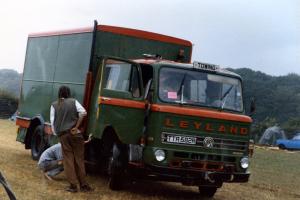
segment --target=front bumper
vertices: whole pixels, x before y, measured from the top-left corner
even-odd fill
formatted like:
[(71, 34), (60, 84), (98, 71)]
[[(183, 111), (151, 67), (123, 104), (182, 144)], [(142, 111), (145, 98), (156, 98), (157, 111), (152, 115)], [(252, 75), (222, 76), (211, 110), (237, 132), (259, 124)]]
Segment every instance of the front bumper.
[(130, 174), (140, 178), (145, 178), (153, 180), (163, 181), (180, 182), (185, 185), (210, 185), (221, 186), (223, 182), (248, 182), (250, 174), (249, 172), (244, 173), (228, 172), (222, 172), (206, 171), (194, 170), (182, 168), (177, 168), (165, 167), (154, 165), (144, 165), (142, 166), (130, 165), (128, 170)]

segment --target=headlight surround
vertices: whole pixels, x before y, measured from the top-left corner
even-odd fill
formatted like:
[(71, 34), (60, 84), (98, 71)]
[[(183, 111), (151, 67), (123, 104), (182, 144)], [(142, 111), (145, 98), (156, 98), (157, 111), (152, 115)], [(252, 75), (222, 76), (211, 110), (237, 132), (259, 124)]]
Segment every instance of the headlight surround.
[(154, 153), (156, 160), (160, 162), (164, 160), (165, 160), (166, 157), (165, 152), (164, 150), (159, 149), (154, 152)]
[(249, 158), (247, 157), (243, 157), (240, 161), (240, 165), (243, 169), (247, 169), (249, 166)]

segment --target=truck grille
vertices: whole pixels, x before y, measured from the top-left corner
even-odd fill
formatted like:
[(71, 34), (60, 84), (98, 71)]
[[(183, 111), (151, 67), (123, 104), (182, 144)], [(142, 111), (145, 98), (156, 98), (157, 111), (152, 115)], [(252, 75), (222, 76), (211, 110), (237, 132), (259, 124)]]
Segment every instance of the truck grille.
[(233, 156), (217, 155), (205, 154), (197, 153), (193, 153), (179, 152), (175, 151), (174, 153), (174, 157), (175, 158), (170, 161), (170, 165), (171, 167), (184, 168), (188, 168), (196, 170), (202, 170), (219, 171), (223, 171), (232, 172), (236, 170), (236, 164), (237, 158)]
[(174, 157), (184, 159), (189, 159), (199, 161), (207, 161), (224, 162), (230, 162), (234, 163), (236, 161), (236, 157), (231, 156), (217, 155), (204, 154), (198, 153), (194, 153), (178, 152), (174, 152)]
[(204, 146), (204, 140), (207, 138), (211, 138), (213, 141), (213, 145), (208, 149), (221, 150), (227, 150), (238, 151), (242, 152), (246, 151), (248, 147), (248, 143), (244, 141), (228, 139), (220, 138), (206, 137), (202, 136), (182, 135), (176, 134), (163, 132), (161, 136), (162, 142), (162, 143), (175, 145), (188, 146), (198, 147), (207, 148), (209, 148)]

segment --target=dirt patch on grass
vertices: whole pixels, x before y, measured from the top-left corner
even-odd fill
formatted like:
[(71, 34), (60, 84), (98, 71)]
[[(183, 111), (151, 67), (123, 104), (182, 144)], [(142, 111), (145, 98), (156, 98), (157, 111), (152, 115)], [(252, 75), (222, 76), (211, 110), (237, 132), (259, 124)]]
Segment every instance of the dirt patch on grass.
[[(105, 200), (114, 199), (118, 200), (139, 199), (160, 200), (183, 199), (187, 200), (204, 199), (199, 195), (197, 187), (182, 186), (181, 184), (147, 181), (142, 181), (134, 182), (127, 186), (125, 190), (116, 192), (108, 189), (108, 182), (107, 178), (102, 176), (88, 175), (88, 180), (95, 189), (95, 191), (88, 193), (81, 193), (71, 194), (64, 191), (64, 188), (68, 185), (64, 173), (57, 176), (55, 181), (48, 181), (37, 168), (37, 163), (30, 158), (30, 151), (24, 149), (24, 145), (16, 142), (16, 127), (13, 122), (5, 120), (0, 120), (0, 169), (13, 189), (18, 199), (25, 200), (53, 200), (70, 199), (74, 200), (85, 199), (96, 199)], [(225, 184), (218, 191), (213, 199), (218, 200), (247, 199), (300, 199), (300, 193), (299, 189), (300, 181), (298, 177), (300, 173), (300, 153), (289, 154), (279, 151), (270, 151), (263, 149), (255, 149), (254, 156), (251, 161), (251, 167), (252, 175), (249, 183), (237, 184)], [(4, 189), (0, 186), (0, 199), (8, 199)]]

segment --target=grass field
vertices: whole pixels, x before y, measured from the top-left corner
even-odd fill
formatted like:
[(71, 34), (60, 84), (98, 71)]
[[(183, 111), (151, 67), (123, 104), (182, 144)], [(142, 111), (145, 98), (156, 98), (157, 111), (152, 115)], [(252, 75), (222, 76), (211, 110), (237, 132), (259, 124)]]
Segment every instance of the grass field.
[[(18, 199), (23, 200), (53, 200), (72, 199), (76, 200), (83, 199), (99, 199), (103, 200), (114, 199), (120, 199), (124, 200), (135, 199), (163, 200), (172, 199), (183, 199), (187, 200), (198, 199), (202, 199), (196, 187), (183, 186), (180, 184), (157, 182), (143, 181), (131, 184), (125, 190), (118, 192), (110, 191), (107, 186), (108, 182), (106, 178), (97, 176), (88, 176), (88, 180), (95, 189), (95, 191), (90, 193), (81, 193), (71, 194), (64, 191), (64, 187), (68, 185), (63, 173), (57, 177), (56, 181), (49, 181), (45, 179), (37, 168), (36, 161), (33, 161), (30, 156), (30, 151), (24, 149), (24, 146), (16, 141), (16, 127), (12, 121), (0, 120), (0, 170), (4, 175), (15, 193)], [(222, 188), (218, 190), (213, 199), (218, 200), (253, 199), (276, 199), (280, 200), (291, 199), (300, 199), (300, 152), (296, 152), (278, 151), (256, 148), (251, 163), (251, 170), (252, 174), (249, 183), (237, 184), (224, 184)], [(0, 186), (0, 199), (8, 199), (3, 188)]]

